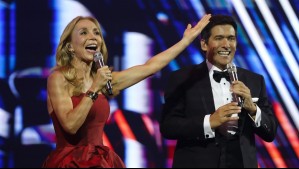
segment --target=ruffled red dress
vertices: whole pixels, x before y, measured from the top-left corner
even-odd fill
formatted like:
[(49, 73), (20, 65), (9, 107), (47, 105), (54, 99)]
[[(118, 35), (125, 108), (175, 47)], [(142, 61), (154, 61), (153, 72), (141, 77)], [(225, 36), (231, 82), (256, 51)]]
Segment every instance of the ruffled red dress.
[[(110, 107), (108, 101), (104, 95), (99, 95), (98, 99), (94, 103), (84, 123), (75, 135), (71, 135), (65, 132), (59, 122), (54, 111), (51, 115), (56, 135), (56, 149), (51, 152), (43, 164), (43, 168), (125, 168), (124, 163), (116, 153), (107, 147), (103, 145), (103, 139), (102, 139), (104, 127), (107, 119), (108, 119), (110, 111)], [(84, 94), (80, 94), (82, 95), (76, 97), (72, 97), (72, 100), (74, 108), (78, 105), (84, 96)]]

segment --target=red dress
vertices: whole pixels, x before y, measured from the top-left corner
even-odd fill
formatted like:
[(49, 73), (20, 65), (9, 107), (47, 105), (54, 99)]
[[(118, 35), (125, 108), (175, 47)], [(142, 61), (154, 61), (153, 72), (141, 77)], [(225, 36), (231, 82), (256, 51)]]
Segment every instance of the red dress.
[[(123, 162), (118, 155), (107, 147), (103, 145), (102, 134), (103, 136), (103, 131), (106, 121), (109, 117), (110, 109), (109, 103), (104, 95), (99, 95), (98, 99), (94, 103), (84, 123), (75, 135), (71, 135), (65, 132), (59, 122), (54, 111), (51, 116), (55, 130), (56, 136), (56, 149), (52, 152), (48, 156), (43, 165), (43, 168), (96, 168), (94, 167), (103, 168), (126, 168)], [(72, 97), (73, 106), (76, 107), (80, 102), (84, 96), (84, 94), (80, 94), (82, 95), (76, 97)]]

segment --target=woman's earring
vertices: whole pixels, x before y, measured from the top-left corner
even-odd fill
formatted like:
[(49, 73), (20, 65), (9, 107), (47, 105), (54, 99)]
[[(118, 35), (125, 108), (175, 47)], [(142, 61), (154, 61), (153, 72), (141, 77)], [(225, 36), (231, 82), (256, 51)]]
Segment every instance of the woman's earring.
[(70, 50), (71, 55), (74, 56), (75, 54), (74, 50)]
[(68, 44), (67, 46), (68, 50), (71, 54), (73, 57), (75, 52), (74, 49), (71, 49), (71, 44)]

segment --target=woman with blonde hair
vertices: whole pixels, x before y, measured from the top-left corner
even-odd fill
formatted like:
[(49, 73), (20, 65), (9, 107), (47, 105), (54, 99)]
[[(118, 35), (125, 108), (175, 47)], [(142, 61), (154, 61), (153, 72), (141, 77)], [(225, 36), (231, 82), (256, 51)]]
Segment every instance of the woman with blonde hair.
[(107, 94), (106, 85), (110, 80), (113, 88), (113, 96), (116, 96), (120, 91), (133, 85), (158, 72), (174, 59), (200, 34), (202, 30), (209, 22), (211, 15), (205, 15), (194, 28), (189, 24), (182, 39), (173, 46), (148, 60), (145, 64), (137, 66), (118, 72), (113, 72), (106, 66), (99, 68), (94, 61), (94, 56), (96, 52), (102, 52), (105, 64), (107, 62), (108, 54), (99, 23), (95, 18), (78, 16), (69, 23), (62, 34), (56, 54), (56, 66), (51, 74), (48, 78), (47, 91), (48, 97), (47, 101), (48, 107), (48, 111), (53, 121), (57, 140), (56, 145), (56, 149), (50, 153), (43, 165), (44, 168), (54, 168), (77, 167), (81, 168), (102, 167), (126, 167), (117, 154), (104, 145), (102, 137), (105, 123), (108, 118), (110, 110)]

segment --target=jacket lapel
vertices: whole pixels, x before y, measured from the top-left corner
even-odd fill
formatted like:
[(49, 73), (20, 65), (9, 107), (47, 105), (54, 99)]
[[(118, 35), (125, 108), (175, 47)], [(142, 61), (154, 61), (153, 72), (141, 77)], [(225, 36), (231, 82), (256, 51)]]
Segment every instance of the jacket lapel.
[[(241, 111), (243, 112), (239, 114), (239, 123), (238, 121), (239, 130), (240, 134), (242, 134), (245, 122), (247, 116), (247, 112), (244, 112), (244, 110)], [(243, 71), (240, 69), (239, 68), (237, 72), (238, 78), (238, 80), (242, 82), (246, 85), (247, 84), (246, 80), (246, 76), (245, 76)]]
[(199, 98), (204, 110), (202, 111), (205, 112), (206, 114), (210, 114), (214, 112), (215, 112), (215, 108), (214, 101), (211, 84), (209, 76), (209, 73), (208, 68), (206, 62), (203, 62), (195, 69), (197, 80), (196, 86), (197, 90), (196, 89), (197, 98)]

